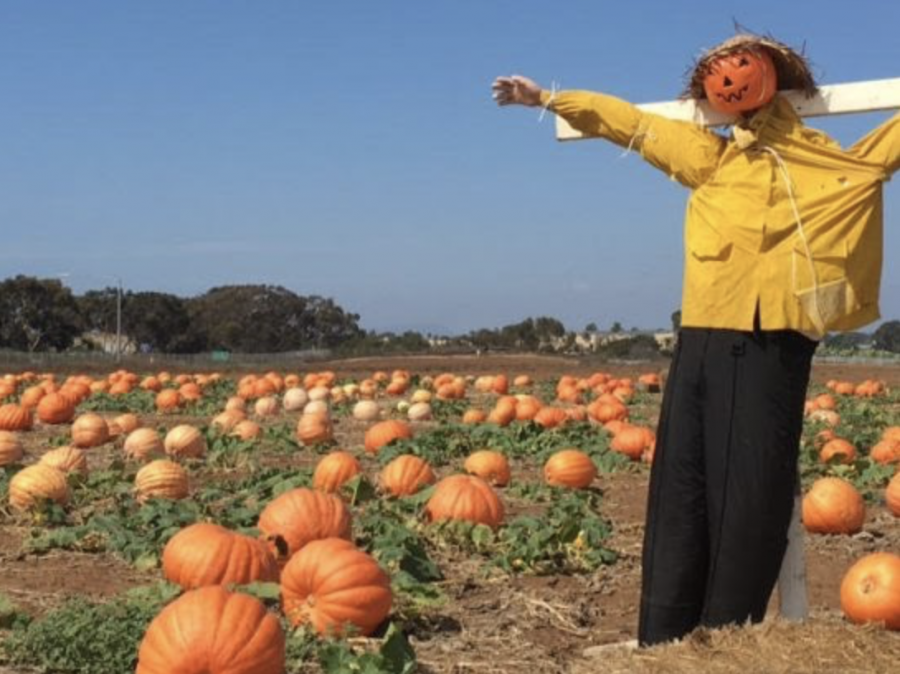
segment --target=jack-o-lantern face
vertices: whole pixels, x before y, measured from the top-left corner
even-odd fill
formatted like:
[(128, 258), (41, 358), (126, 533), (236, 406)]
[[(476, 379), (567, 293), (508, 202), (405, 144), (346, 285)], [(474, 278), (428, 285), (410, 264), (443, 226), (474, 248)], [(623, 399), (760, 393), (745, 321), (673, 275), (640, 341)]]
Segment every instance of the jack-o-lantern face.
[(775, 65), (771, 57), (764, 49), (741, 51), (716, 59), (711, 65), (703, 81), (704, 90), (712, 108), (724, 114), (735, 115), (759, 109), (771, 101), (777, 89), (777, 78)]

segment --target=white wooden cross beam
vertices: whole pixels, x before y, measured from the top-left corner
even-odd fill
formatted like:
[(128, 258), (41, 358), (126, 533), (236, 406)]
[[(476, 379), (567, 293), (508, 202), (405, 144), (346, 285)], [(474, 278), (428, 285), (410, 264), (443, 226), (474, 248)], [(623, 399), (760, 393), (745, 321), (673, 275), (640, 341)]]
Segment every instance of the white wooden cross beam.
[[(895, 78), (821, 86), (815, 96), (808, 98), (801, 91), (789, 91), (781, 92), (792, 104), (800, 117), (826, 116), (885, 110), (900, 108), (900, 78)], [(641, 110), (680, 120), (691, 121), (706, 126), (724, 126), (732, 123), (734, 118), (712, 110), (706, 101), (687, 99), (637, 105)], [(562, 141), (584, 139), (583, 135), (568, 124), (560, 117), (556, 117), (556, 138)]]
[[(798, 90), (781, 92), (792, 104), (800, 117), (828, 116), (900, 108), (900, 78), (895, 78), (821, 86), (816, 95), (810, 98)], [(801, 521), (802, 497), (798, 495), (795, 500), (788, 536), (788, 544), (778, 580), (779, 606), (780, 614), (790, 620), (805, 620), (809, 611), (806, 583), (806, 570), (804, 550), (804, 529)], [(706, 126), (723, 126), (733, 123), (734, 118), (712, 110), (706, 101), (688, 99), (637, 105), (642, 110), (679, 120), (690, 121)], [(556, 116), (556, 139), (564, 141), (585, 139), (585, 135), (571, 127), (562, 117)]]

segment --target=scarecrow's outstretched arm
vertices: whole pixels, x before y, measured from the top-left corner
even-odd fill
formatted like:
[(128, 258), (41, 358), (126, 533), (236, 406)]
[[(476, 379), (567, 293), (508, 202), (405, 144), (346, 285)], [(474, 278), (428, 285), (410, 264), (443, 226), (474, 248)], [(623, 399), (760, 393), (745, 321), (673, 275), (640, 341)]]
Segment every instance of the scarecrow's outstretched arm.
[(710, 178), (715, 171), (726, 143), (721, 136), (696, 124), (673, 120), (639, 110), (635, 105), (613, 96), (588, 91), (564, 91), (553, 94), (543, 91), (541, 102), (551, 110), (565, 119), (572, 126), (587, 135), (607, 139), (623, 147), (639, 152), (644, 159), (687, 187), (696, 188)]
[(848, 151), (861, 159), (875, 163), (884, 167), (887, 179), (900, 168), (900, 112), (855, 143)]
[(501, 105), (543, 106), (566, 119), (569, 124), (588, 136), (604, 138), (639, 153), (644, 159), (688, 187), (695, 188), (703, 183), (714, 173), (726, 143), (721, 136), (696, 124), (673, 120), (642, 111), (632, 104), (609, 95), (583, 91), (548, 92), (530, 79), (520, 76), (496, 78), (493, 86), (494, 98)]

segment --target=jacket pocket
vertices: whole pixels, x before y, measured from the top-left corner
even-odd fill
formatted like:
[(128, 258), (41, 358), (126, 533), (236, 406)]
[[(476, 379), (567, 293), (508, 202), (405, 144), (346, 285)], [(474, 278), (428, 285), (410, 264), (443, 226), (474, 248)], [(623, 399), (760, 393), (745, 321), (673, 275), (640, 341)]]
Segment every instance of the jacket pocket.
[(846, 271), (847, 265), (847, 249), (845, 244), (842, 251), (829, 255), (808, 255), (805, 247), (801, 244), (794, 247), (791, 260), (793, 293), (807, 316), (820, 334), (824, 334), (830, 327), (846, 316), (858, 310), (861, 306), (853, 287), (848, 280)]
[(699, 228), (699, 230), (689, 237), (687, 244), (692, 256), (698, 260), (703, 261), (724, 261), (728, 260), (731, 254), (732, 244), (728, 242), (717, 232), (710, 227)]

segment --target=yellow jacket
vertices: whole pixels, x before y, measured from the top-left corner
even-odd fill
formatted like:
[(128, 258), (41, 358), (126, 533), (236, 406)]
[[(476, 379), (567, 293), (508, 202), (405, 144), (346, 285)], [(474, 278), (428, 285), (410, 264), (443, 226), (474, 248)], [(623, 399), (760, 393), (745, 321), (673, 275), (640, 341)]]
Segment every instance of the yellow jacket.
[(900, 166), (900, 113), (845, 150), (823, 132), (805, 127), (789, 103), (779, 96), (726, 138), (703, 127), (643, 112), (628, 102), (603, 94), (574, 91), (543, 94), (543, 103), (585, 135), (604, 138), (640, 153), (647, 161), (691, 189), (685, 224), (685, 269), (681, 318), (684, 326), (752, 330), (757, 304), (762, 330), (795, 329), (818, 339), (828, 330), (853, 330), (879, 318), (878, 302), (883, 250), (882, 185)]

